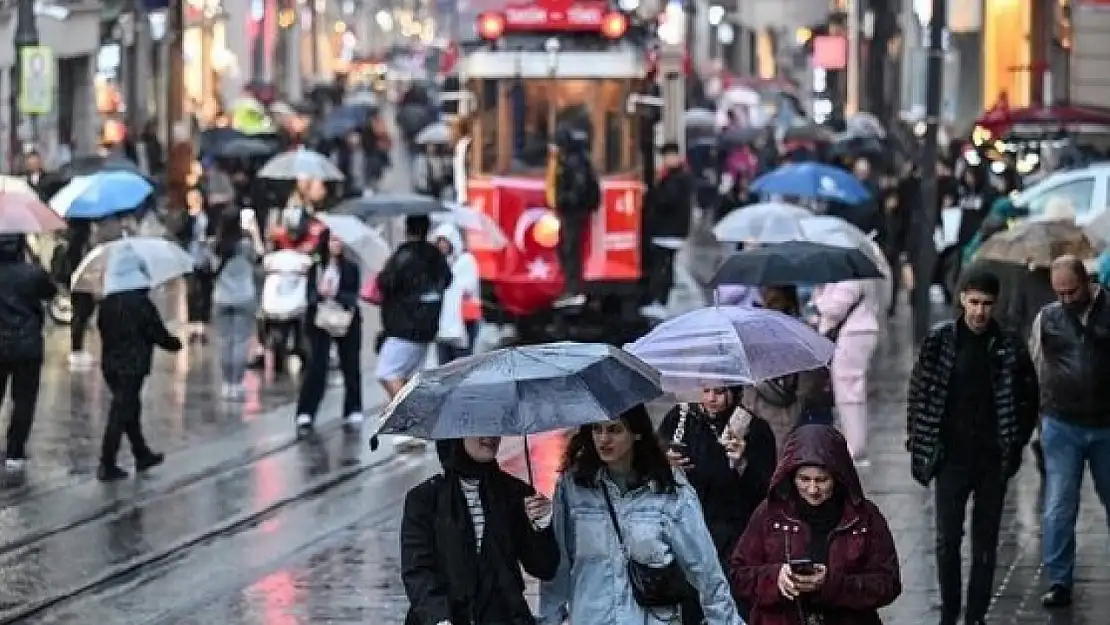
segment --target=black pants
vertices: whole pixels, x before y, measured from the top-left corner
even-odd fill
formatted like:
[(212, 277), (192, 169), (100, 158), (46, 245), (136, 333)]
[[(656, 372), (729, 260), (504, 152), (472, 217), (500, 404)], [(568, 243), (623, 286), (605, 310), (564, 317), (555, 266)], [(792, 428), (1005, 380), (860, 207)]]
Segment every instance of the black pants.
[(187, 289), (187, 323), (207, 323), (211, 322), (212, 304), (213, 276), (203, 272), (194, 272), (188, 276), (186, 281)]
[(654, 303), (665, 305), (668, 301), (670, 292), (674, 284), (674, 262), (676, 250), (653, 245), (650, 248), (650, 272), (648, 276), (648, 286), (649, 304)]
[(591, 217), (590, 213), (572, 213), (560, 215), (560, 226), (558, 246), (558, 259), (564, 275), (565, 281), (564, 291), (568, 294), (577, 295), (582, 293), (583, 270), (582, 257), (582, 250), (583, 240)]
[(331, 346), (334, 341), (337, 346), (341, 370), (345, 384), (344, 415), (348, 415), (362, 411), (361, 368), (360, 364), (361, 344), (361, 321), (357, 316), (345, 336), (336, 338), (320, 330), (310, 323), (306, 324), (308, 341), (310, 349), (306, 374), (300, 390), (296, 411), (296, 415), (307, 414), (314, 418), (326, 390)]
[(25, 446), (32, 427), (39, 389), (42, 364), (41, 360), (20, 361), (0, 362), (0, 401), (2, 401), (10, 381), (13, 408), (7, 436), (7, 445), (6, 458), (11, 459), (26, 459)]
[(94, 298), (91, 294), (75, 292), (70, 295), (73, 314), (70, 328), (71, 340), (71, 352), (77, 352), (83, 351), (85, 338), (90, 321), (96, 309), (96, 303)]
[(893, 314), (897, 307), (898, 296), (901, 285), (902, 271), (900, 260), (900, 254), (896, 251), (888, 250), (884, 250), (884, 254), (891, 270), (890, 282), (891, 290), (891, 296), (888, 313)]
[(110, 408), (102, 443), (101, 458), (101, 466), (116, 466), (117, 458), (122, 438), (125, 434), (131, 447), (132, 455), (138, 460), (149, 457), (152, 453), (143, 436), (141, 426), (141, 393), (146, 375), (110, 374), (104, 373), (106, 383), (112, 395)]
[(971, 622), (984, 617), (988, 609), (992, 592), (1002, 511), (1008, 481), (995, 464), (991, 471), (948, 460), (942, 465), (936, 477), (935, 494), (937, 568), (942, 606), (942, 623), (954, 625), (958, 619), (961, 603), (961, 544), (968, 500), (974, 495), (971, 523), (971, 564), (967, 598), (966, 621)]

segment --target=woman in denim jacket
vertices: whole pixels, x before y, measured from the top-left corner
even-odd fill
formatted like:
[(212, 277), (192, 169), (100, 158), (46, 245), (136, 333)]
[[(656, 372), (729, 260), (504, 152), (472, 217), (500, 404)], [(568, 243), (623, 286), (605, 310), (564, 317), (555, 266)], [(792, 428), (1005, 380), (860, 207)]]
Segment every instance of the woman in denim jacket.
[(561, 554), (559, 569), (554, 579), (540, 586), (540, 624), (557, 625), (568, 619), (572, 625), (659, 625), (682, 622), (679, 608), (646, 608), (637, 604), (629, 578), (627, 561), (605, 501), (605, 491), (610, 495), (630, 558), (644, 565), (660, 568), (675, 560), (699, 596), (707, 621), (716, 625), (742, 625), (694, 490), (679, 473), (671, 469), (644, 406), (635, 407), (613, 421), (584, 426), (569, 440), (554, 500), (553, 526)]

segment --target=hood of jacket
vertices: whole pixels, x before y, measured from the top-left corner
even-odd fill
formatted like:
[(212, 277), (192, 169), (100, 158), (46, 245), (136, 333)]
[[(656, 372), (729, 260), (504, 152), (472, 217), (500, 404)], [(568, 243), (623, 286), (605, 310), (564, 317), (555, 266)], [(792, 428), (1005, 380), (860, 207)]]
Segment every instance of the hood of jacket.
[(452, 248), (450, 258), (453, 260), (459, 256), (465, 249), (464, 241), (461, 233), (458, 227), (451, 223), (440, 223), (429, 235), (429, 241), (434, 244), (437, 239), (442, 237), (448, 241)]
[(823, 425), (805, 425), (797, 428), (788, 436), (783, 445), (779, 462), (772, 478), (769, 498), (788, 502), (793, 487), (793, 476), (799, 468), (810, 466), (819, 466), (829, 471), (852, 505), (858, 506), (864, 499), (862, 484), (853, 462), (845, 439), (834, 427)]

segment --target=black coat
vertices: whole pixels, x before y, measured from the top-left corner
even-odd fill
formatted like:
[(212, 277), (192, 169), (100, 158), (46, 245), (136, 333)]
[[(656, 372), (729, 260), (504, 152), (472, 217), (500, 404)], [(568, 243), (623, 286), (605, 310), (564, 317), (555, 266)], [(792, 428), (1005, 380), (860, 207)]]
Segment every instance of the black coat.
[(44, 356), (43, 328), (44, 322), (44, 310), (42, 302), (53, 297), (56, 292), (56, 288), (45, 271), (38, 265), (20, 261), (0, 260), (0, 305), (0, 362), (42, 360)]
[(686, 238), (690, 232), (693, 197), (695, 190), (695, 178), (687, 169), (667, 171), (650, 190), (645, 201), (649, 232), (654, 237), (669, 237)]
[[(925, 486), (929, 483), (944, 459), (944, 448), (941, 436), (944, 420), (959, 417), (949, 414), (948, 397), (950, 385), (960, 381), (952, 379), (957, 353), (957, 320), (948, 320), (934, 327), (922, 344), (910, 379), (907, 404), (907, 448), (911, 455), (911, 470), (914, 479)], [(998, 421), (998, 438), (1003, 473), (1011, 477), (1020, 467), (1022, 450), (1028, 442), (1037, 423), (1039, 407), (1038, 381), (1034, 367), (1023, 341), (1014, 333), (998, 327), (996, 338), (992, 338), (988, 348), (990, 354), (994, 404)]]
[(437, 335), (443, 293), (451, 284), (452, 276), (449, 264), (443, 254), (432, 244), (425, 241), (410, 241), (401, 245), (388, 260), (376, 279), (382, 296), (381, 316), (384, 335), (419, 343), (431, 343)]
[[(498, 482), (493, 489), (502, 495), (500, 505), (494, 508), (507, 516), (499, 521), (506, 531), (496, 536), (487, 535), (483, 541), (483, 552), (505, 553), (504, 562), (496, 562), (479, 576), (476, 595), (470, 600), (465, 588), (475, 582), (464, 577), (476, 575), (479, 559), (472, 523), (458, 516), (468, 514), (461, 492), (454, 480), (441, 475), (433, 477), (412, 489), (406, 497), (401, 525), (401, 576), (410, 604), (405, 625), (435, 625), (446, 620), (455, 625), (533, 625), (535, 621), (523, 594), (525, 588), (521, 567), (531, 575), (542, 580), (553, 580), (559, 564), (559, 548), (552, 527), (537, 531), (526, 515), (523, 499), (535, 493), (532, 487), (509, 475), (497, 471), (493, 479)], [(502, 614), (495, 622), (476, 622), (472, 614)], [(492, 510), (486, 509), (488, 529)]]
[[(732, 468), (724, 448), (720, 443), (718, 428), (711, 423), (698, 405), (688, 412), (682, 441), (687, 445), (687, 456), (695, 468), (686, 470), (686, 476), (698, 495), (706, 522), (722, 561), (730, 556), (735, 542), (743, 532), (753, 512), (764, 499), (776, 465), (777, 451), (774, 434), (766, 420), (753, 416), (745, 437), (747, 465), (742, 475)], [(659, 429), (660, 440), (669, 441), (673, 440), (681, 411), (676, 407), (666, 415)]]
[(101, 368), (105, 375), (145, 377), (151, 370), (154, 346), (158, 346), (168, 351), (179, 351), (182, 346), (180, 340), (168, 332), (156, 307), (145, 290), (135, 290), (108, 295), (101, 301), (97, 323), (102, 345)]

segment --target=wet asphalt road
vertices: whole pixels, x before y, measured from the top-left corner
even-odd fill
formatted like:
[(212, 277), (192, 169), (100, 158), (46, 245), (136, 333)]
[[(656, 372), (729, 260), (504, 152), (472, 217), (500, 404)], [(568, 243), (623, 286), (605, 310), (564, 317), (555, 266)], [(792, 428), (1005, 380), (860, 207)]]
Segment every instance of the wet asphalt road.
[[(24, 481), (8, 478), (0, 492), (0, 623), (110, 623), (114, 625), (298, 625), (314, 623), (400, 625), (407, 604), (399, 579), (397, 531), (404, 492), (436, 470), (434, 454), (395, 455), (390, 444), (370, 453), (364, 436), (345, 435), (339, 427), (341, 388), (331, 388), (321, 410), (318, 436), (298, 442), (291, 426), (293, 384), (249, 377), (250, 393), (246, 405), (223, 406), (215, 396), (217, 374), (209, 347), (194, 346), (175, 356), (159, 355), (146, 391), (144, 424), (152, 443), (169, 454), (166, 464), (144, 477), (101, 486), (92, 476), (108, 399), (97, 371), (70, 373), (65, 365), (66, 333), (60, 329), (51, 333), (47, 368)], [(888, 623), (911, 625), (936, 622), (939, 616), (932, 553), (932, 496), (911, 482), (902, 442), (905, 382), (911, 365), (907, 320), (899, 316), (884, 337), (876, 357), (872, 387), (873, 466), (863, 471), (865, 486), (889, 518), (899, 546), (906, 592), (884, 615)], [(1008, 503), (999, 568), (997, 598), (990, 614), (993, 623), (1106, 623), (1110, 607), (1110, 567), (1106, 567), (1107, 523), (1089, 486), (1082, 505), (1075, 609), (1051, 617), (1037, 603), (1044, 583), (1039, 568), (1039, 481), (1029, 462), (1017, 480)], [(550, 493), (561, 447), (560, 435), (535, 440), (533, 454), (539, 489)], [(519, 441), (507, 441), (503, 451), (509, 471), (524, 473)], [(384, 398), (374, 381), (365, 379), (367, 407), (377, 405)], [(366, 348), (364, 372), (371, 376), (373, 353)], [(373, 337), (375, 318), (369, 310), (366, 338)], [(179, 319), (180, 307), (166, 311), (170, 319)]]

